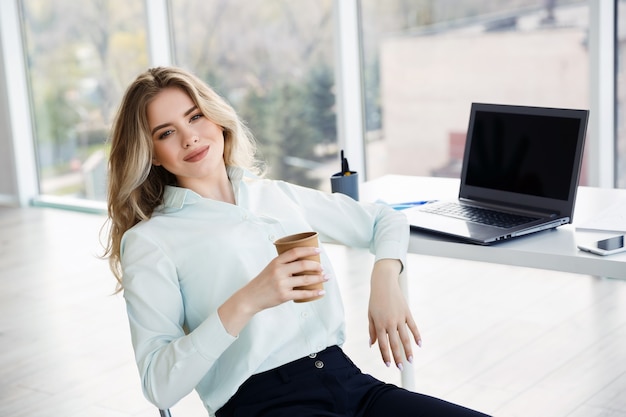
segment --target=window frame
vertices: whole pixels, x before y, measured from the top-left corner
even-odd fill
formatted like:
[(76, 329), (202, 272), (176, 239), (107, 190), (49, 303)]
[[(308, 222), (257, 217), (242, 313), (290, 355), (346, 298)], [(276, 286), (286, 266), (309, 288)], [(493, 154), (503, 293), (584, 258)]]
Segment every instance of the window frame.
[(0, 63), (2, 67), (0, 74), (4, 74), (4, 85), (7, 96), (1, 99), (0, 103), (6, 103), (6, 109), (9, 125), (4, 133), (10, 142), (9, 146), (13, 151), (12, 156), (15, 182), (13, 192), (1, 199), (23, 207), (31, 203), (33, 199), (39, 195), (39, 187), (38, 172), (34, 142), (34, 131), (32, 123), (33, 118), (30, 104), (22, 33), (21, 16), (17, 1), (2, 1), (0, 5), (0, 31), (1, 51)]

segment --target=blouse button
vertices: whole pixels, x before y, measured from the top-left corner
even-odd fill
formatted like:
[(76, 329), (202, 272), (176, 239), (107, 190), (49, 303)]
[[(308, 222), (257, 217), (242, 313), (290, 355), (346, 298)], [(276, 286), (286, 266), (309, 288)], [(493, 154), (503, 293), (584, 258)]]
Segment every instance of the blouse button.
[(275, 235), (271, 234), (268, 236), (268, 237), (270, 241), (274, 241), (275, 239)]
[(313, 354), (309, 354), (308, 357), (314, 359), (312, 358), (316, 358), (317, 354), (315, 353), (311, 353)]
[(315, 367), (319, 369), (323, 368), (324, 367), (324, 363), (320, 360), (316, 360), (318, 361), (315, 361)]

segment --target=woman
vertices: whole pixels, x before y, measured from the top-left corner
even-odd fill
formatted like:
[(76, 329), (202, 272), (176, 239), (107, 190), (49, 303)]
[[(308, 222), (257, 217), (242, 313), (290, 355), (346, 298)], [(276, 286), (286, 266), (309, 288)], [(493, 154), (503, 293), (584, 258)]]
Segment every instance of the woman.
[[(273, 241), (287, 234), (313, 230), (319, 232), (320, 240), (370, 248), (376, 259), (372, 273), (369, 318), (370, 343), (377, 343), (386, 366), (412, 360), (412, 341), (420, 345), (420, 335), (398, 285), (398, 276), (405, 261), (409, 231), (403, 215), (381, 205), (360, 204), (347, 197), (261, 178), (255, 175), (254, 141), (234, 110), (205, 83), (182, 69), (160, 67), (143, 72), (127, 89), (112, 128), (108, 205), (111, 226), (107, 254), (126, 301), (134, 350), (145, 396), (159, 408), (169, 408), (195, 388), (209, 413), (222, 417), (238, 415), (341, 416), (475, 415), (479, 413), (387, 384), (361, 373), (341, 351), (344, 335), (343, 306), (329, 261), (322, 249), (296, 248), (277, 256)], [(323, 282), (325, 290), (304, 290), (297, 287)], [(321, 295), (320, 299), (306, 303), (291, 302)], [(301, 258), (321, 254), (321, 263)]]

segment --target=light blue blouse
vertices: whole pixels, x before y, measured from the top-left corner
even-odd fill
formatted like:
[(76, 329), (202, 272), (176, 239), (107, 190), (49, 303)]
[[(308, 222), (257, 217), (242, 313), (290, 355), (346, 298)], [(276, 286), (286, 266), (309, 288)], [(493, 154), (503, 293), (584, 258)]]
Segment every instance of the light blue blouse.
[(227, 168), (235, 193), (236, 205), (204, 198), (189, 189), (167, 186), (163, 203), (149, 220), (141, 222), (123, 234), (121, 251), (124, 291), (134, 350), (145, 396), (159, 408), (169, 408), (195, 388), (211, 415), (222, 406), (251, 375), (271, 369), (333, 345), (342, 345), (345, 338), (343, 306), (334, 274), (327, 255), (322, 251), (321, 261), (327, 274), (334, 277), (325, 284), (326, 295), (320, 299), (307, 303), (288, 302), (256, 314), (236, 338), (228, 334), (217, 315), (217, 308), (236, 291), (258, 275), (277, 254), (272, 241), (288, 234), (314, 230), (319, 233), (320, 241), (369, 248), (377, 260), (385, 258), (400, 259), (404, 264), (408, 245), (409, 229), (404, 215), (384, 205), (358, 203), (342, 194), (330, 194), (280, 181), (256, 178), (237, 168)]

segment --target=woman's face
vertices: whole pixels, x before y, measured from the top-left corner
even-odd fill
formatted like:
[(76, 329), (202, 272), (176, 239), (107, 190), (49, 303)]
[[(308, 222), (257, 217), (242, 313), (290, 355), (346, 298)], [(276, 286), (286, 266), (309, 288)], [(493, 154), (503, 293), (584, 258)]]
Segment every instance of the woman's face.
[(221, 177), (225, 171), (225, 166), (223, 158), (224, 146), (223, 128), (205, 117), (186, 93), (178, 88), (167, 88), (156, 95), (147, 107), (147, 117), (152, 139), (154, 154), (153, 165), (162, 166), (177, 177), (178, 185), (186, 188), (195, 189), (194, 184), (206, 183), (205, 181)]

